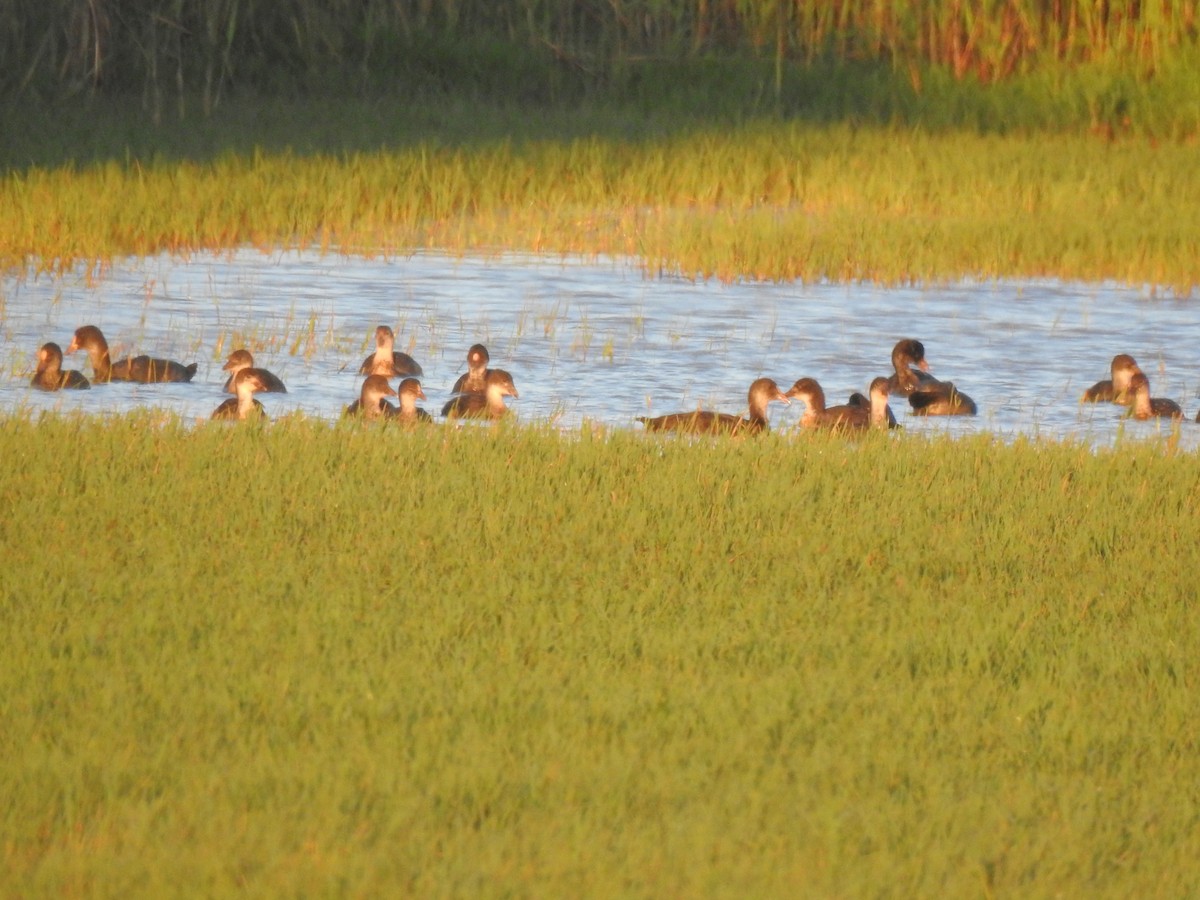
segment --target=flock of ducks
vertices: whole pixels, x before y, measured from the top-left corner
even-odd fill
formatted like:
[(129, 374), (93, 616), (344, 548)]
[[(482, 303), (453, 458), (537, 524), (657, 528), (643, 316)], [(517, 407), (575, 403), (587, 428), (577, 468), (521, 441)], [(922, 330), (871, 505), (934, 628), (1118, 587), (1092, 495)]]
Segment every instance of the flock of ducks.
[[(358, 371), (365, 376), (357, 399), (347, 406), (343, 415), (368, 420), (388, 420), (410, 424), (432, 421), (432, 416), (416, 403), (426, 398), (418, 378), (423, 374), (421, 366), (408, 354), (394, 350), (394, 333), (389, 326), (379, 326), (375, 331), (376, 351), (365, 359)], [(77, 328), (66, 353), (87, 352), (96, 382), (126, 381), (144, 383), (190, 382), (197, 372), (197, 363), (187, 364), (141, 355), (112, 362), (107, 341), (99, 328), (89, 325)], [(486, 347), (477, 343), (467, 352), (468, 370), (455, 382), (451, 398), (440, 411), (445, 418), (501, 418), (508, 413), (504, 397), (520, 397), (510, 374), (504, 370), (487, 368), (490, 358)], [(265, 407), (254, 395), (258, 393), (287, 393), (283, 381), (266, 369), (256, 367), (250, 350), (240, 349), (231, 353), (222, 369), (230, 374), (222, 390), (235, 396), (222, 402), (210, 416), (215, 420), (241, 420), (266, 417)], [(37, 368), (30, 385), (44, 391), (90, 388), (91, 382), (80, 371), (63, 369), (63, 351), (59, 345), (50, 341), (39, 348)], [(391, 378), (401, 378), (398, 389), (391, 388)], [(387, 397), (398, 397), (399, 407), (389, 402)]]
[[(873, 379), (865, 396), (855, 392), (844, 405), (827, 406), (825, 394), (817, 380), (803, 376), (786, 393), (770, 378), (755, 379), (748, 390), (748, 417), (701, 410), (638, 418), (647, 431), (725, 434), (759, 433), (769, 430), (768, 404), (796, 399), (805, 405), (800, 426), (848, 431), (897, 428), (897, 421), (889, 405), (889, 397), (904, 397), (915, 416), (976, 415), (978, 405), (950, 381), (942, 381), (931, 375), (922, 342), (904, 338), (895, 344), (891, 357), (893, 374)], [(380, 325), (375, 332), (376, 349), (357, 370), (364, 377), (358, 398), (347, 406), (343, 415), (369, 420), (387, 420), (407, 424), (431, 422), (433, 417), (416, 403), (426, 398), (420, 382), (422, 368), (410, 355), (395, 350), (393, 329)], [(442, 417), (500, 419), (508, 413), (505, 397), (520, 397), (509, 372), (490, 368), (487, 347), (475, 343), (467, 353), (467, 371), (458, 378), (441, 413)], [(127, 381), (146, 383), (191, 382), (198, 366), (140, 355), (112, 362), (106, 340), (98, 328), (90, 325), (77, 328), (66, 353), (87, 352), (96, 382)], [(1111, 360), (1111, 378), (1098, 382), (1085, 392), (1080, 402), (1108, 402), (1129, 407), (1130, 417), (1183, 419), (1183, 409), (1172, 400), (1151, 397), (1148, 378), (1129, 354), (1119, 354)], [(231, 353), (222, 370), (230, 372), (223, 391), (236, 395), (220, 403), (211, 418), (241, 420), (267, 415), (255, 393), (287, 393), (283, 382), (271, 372), (255, 366), (251, 352), (242, 348)], [(41, 346), (32, 386), (45, 391), (89, 388), (91, 382), (79, 371), (62, 369), (64, 351), (53, 342)], [(392, 378), (400, 378), (397, 389), (390, 387)], [(398, 407), (387, 398), (397, 397)]]

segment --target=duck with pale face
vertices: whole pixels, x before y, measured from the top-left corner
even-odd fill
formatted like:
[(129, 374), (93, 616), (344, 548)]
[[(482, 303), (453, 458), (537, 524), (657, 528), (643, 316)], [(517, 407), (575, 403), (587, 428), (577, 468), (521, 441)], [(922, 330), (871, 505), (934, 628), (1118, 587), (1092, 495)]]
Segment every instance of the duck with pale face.
[(471, 392), (463, 393), (451, 398), (442, 408), (442, 416), (449, 418), (477, 418), (502, 419), (509, 411), (504, 401), (505, 397), (520, 398), (510, 373), (500, 369), (488, 370), (485, 380), (485, 389), (481, 392)]
[(265, 409), (260, 401), (254, 398), (254, 393), (266, 390), (267, 385), (252, 367), (239, 371), (233, 380), (235, 397), (227, 399), (218, 406), (211, 416), (212, 420), (232, 420), (243, 421), (249, 419), (267, 420)]
[(249, 350), (241, 349), (232, 351), (222, 369), (230, 373), (223, 389), (225, 393), (235, 393), (235, 378), (242, 371), (251, 370), (265, 387), (260, 389), (263, 392), (287, 393), (286, 387), (278, 377), (266, 369), (255, 367), (253, 356)]
[(146, 383), (191, 382), (199, 366), (195, 363), (184, 365), (174, 361), (141, 355), (111, 363), (108, 344), (99, 328), (90, 325), (77, 328), (67, 352), (74, 353), (82, 350), (88, 353), (94, 372), (94, 380), (98, 382), (125, 381)]
[(376, 348), (374, 353), (366, 358), (360, 368), (359, 374), (368, 375), (381, 375), (389, 378), (411, 376), (420, 377), (423, 373), (421, 366), (408, 354), (394, 350), (394, 333), (390, 327), (381, 324), (375, 331)]
[(432, 422), (432, 416), (425, 410), (417, 406), (417, 401), (427, 399), (419, 381), (414, 378), (406, 378), (400, 384), (397, 393), (400, 406), (390, 418), (399, 423), (409, 425)]
[(779, 388), (774, 380), (765, 377), (754, 380), (748, 391), (748, 417), (717, 412), (700, 410), (668, 414), (656, 417), (637, 417), (647, 431), (669, 431), (694, 434), (724, 434), (733, 435), (765, 433), (769, 430), (768, 403), (778, 401), (788, 405), (789, 399)]
[(390, 396), (396, 396), (397, 392), (391, 388), (386, 377), (381, 375), (369, 375), (361, 386), (359, 399), (352, 402), (344, 411), (343, 416), (349, 418), (359, 418), (365, 421), (373, 421), (385, 419), (398, 413), (397, 409), (385, 399)]
[(1141, 420), (1153, 418), (1165, 418), (1180, 420), (1184, 418), (1184, 414), (1180, 406), (1174, 401), (1164, 398), (1153, 398), (1150, 394), (1150, 386), (1147, 376), (1139, 371), (1131, 377), (1128, 388), (1131, 400), (1131, 407), (1129, 413), (1132, 417)]
[(888, 406), (888, 379), (883, 377), (875, 378), (870, 387), (870, 399), (865, 402), (854, 402), (827, 408), (824, 391), (814, 378), (805, 377), (796, 381), (787, 393), (788, 397), (800, 400), (806, 407), (799, 424), (804, 428), (852, 431), (875, 427), (884, 429), (897, 426)]
[(467, 357), (468, 371), (459, 376), (452, 389), (452, 393), (486, 392), (486, 379), (490, 358), (487, 348), (481, 344), (475, 344), (468, 351)]
[(31, 383), (34, 388), (45, 391), (57, 391), (61, 389), (86, 389), (90, 387), (88, 379), (77, 370), (62, 370), (63, 354), (59, 345), (53, 342), (48, 342), (39, 349), (37, 367)]
[(1119, 354), (1113, 357), (1110, 367), (1110, 379), (1099, 381), (1084, 392), (1080, 402), (1109, 402), (1128, 406), (1134, 401), (1130, 389), (1132, 378), (1141, 371), (1133, 357), (1127, 354)]

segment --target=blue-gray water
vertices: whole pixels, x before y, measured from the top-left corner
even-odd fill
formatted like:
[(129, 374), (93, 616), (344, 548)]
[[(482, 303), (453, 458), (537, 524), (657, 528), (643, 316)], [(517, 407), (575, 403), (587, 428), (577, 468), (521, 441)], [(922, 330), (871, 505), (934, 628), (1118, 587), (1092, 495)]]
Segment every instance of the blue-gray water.
[[(373, 331), (380, 323), (394, 327), (398, 348), (410, 352), (424, 367), (425, 408), (436, 413), (465, 364), (466, 347), (478, 341), (489, 346), (493, 366), (510, 370), (522, 397), (510, 403), (522, 421), (550, 421), (569, 429), (586, 420), (638, 429), (633, 417), (698, 407), (743, 412), (748, 383), (765, 374), (785, 388), (802, 376), (816, 377), (833, 404), (890, 370), (890, 349), (901, 336), (923, 340), (934, 375), (954, 382), (977, 401), (981, 414), (974, 419), (922, 420), (909, 416), (903, 399), (893, 398), (893, 409), (908, 428), (1076, 439), (1110, 444), (1119, 432), (1151, 435), (1170, 426), (1124, 421), (1118, 406), (1078, 404), (1083, 389), (1106, 375), (1113, 354), (1130, 352), (1150, 377), (1153, 394), (1181, 402), (1190, 421), (1181, 426), (1186, 447), (1200, 444), (1200, 427), (1191, 423), (1200, 407), (1200, 311), (1190, 302), (1120, 286), (1036, 281), (897, 288), (856, 285), (694, 282), (680, 279), (648, 279), (628, 260), (587, 261), (514, 255), (460, 258), (432, 253), (383, 258), (246, 250), (228, 254), (120, 260), (95, 279), (80, 271), (61, 278), (7, 275), (0, 284), (0, 409), (122, 411), (145, 405), (172, 410), (188, 419), (205, 420), (221, 400), (226, 354), (243, 345), (288, 384), (289, 394), (260, 396), (272, 417), (300, 409), (311, 416), (335, 417), (358, 393), (357, 367), (373, 349)], [(200, 364), (194, 383), (183, 385), (104, 384), (89, 391), (46, 394), (28, 388), (38, 346), (53, 339), (66, 350), (76, 326), (97, 324), (108, 337), (115, 358), (141, 352)], [(773, 404), (772, 424), (784, 431), (795, 426), (801, 407)], [(65, 366), (92, 374), (85, 353), (66, 358)]]

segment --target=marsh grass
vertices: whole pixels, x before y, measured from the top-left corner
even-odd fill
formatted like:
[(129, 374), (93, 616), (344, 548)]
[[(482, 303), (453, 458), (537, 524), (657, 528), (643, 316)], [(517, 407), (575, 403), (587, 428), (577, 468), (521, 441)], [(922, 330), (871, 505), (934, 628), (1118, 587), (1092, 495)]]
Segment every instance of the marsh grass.
[(3, 806), (0, 829), (4, 893), (102, 896), (177, 892), (181, 872), (193, 892), (479, 895), (1187, 895), (1198, 890), (1195, 562), (1200, 472), (1165, 443), (1124, 442), (1112, 451), (1072, 445), (876, 436), (854, 443), (825, 438), (687, 442), (585, 428), (572, 437), (532, 428), (393, 430), (293, 419), (264, 428), (185, 427), (175, 419), (144, 414), (110, 418), (13, 416), (0, 421), (1, 546), (0, 592)]
[(101, 269), (115, 256), (252, 246), (303, 246), (375, 254), (431, 247), (462, 253), (507, 249), (638, 258), (648, 272), (722, 278), (871, 280), (886, 283), (947, 279), (1044, 276), (1163, 285), (1185, 295), (1200, 278), (1200, 187), (1189, 145), (1132, 139), (1107, 145), (1082, 136), (939, 135), (841, 127), (814, 130), (794, 123), (760, 123), (733, 130), (700, 132), (633, 143), (596, 137), (570, 141), (503, 142), (474, 148), (425, 145), (341, 156), (232, 155), (210, 163), (104, 164), (78, 168), (11, 172), (0, 183), (0, 199), (9, 212), (0, 223), (0, 256), (8, 268), (57, 269), (85, 259)]

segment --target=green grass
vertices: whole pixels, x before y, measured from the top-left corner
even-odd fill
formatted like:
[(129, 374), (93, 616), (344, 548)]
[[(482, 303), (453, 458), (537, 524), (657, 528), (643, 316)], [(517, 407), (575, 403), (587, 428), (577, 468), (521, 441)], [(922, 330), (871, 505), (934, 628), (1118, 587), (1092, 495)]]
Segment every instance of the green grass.
[(279, 153), (230, 154), (208, 162), (132, 161), (11, 172), (0, 181), (0, 260), (8, 267), (54, 268), (85, 259), (99, 265), (116, 256), (245, 246), (303, 245), (371, 253), (433, 247), (458, 253), (506, 249), (628, 256), (642, 260), (647, 269), (723, 278), (872, 280), (887, 283), (954, 279), (1046, 276), (1169, 286), (1186, 295), (1200, 278), (1200, 186), (1191, 145), (1136, 139), (1104, 144), (1086, 136), (942, 134), (840, 126), (812, 128), (796, 123), (758, 122), (732, 129), (699, 130), (635, 140), (596, 137), (441, 145), (436, 139), (335, 155)]
[(565, 436), (530, 428), (400, 431), (283, 420), (268, 427), (198, 427), (148, 414), (108, 419), (13, 416), (2, 420), (0, 623), (1, 894), (22, 896), (305, 895), (965, 896), (1187, 896), (1200, 888), (1194, 608), (1200, 470), (1165, 443), (1126, 443), (1110, 451), (1068, 445), (874, 436), (854, 444), (819, 436), (736, 442), (655, 441), (626, 431)]

